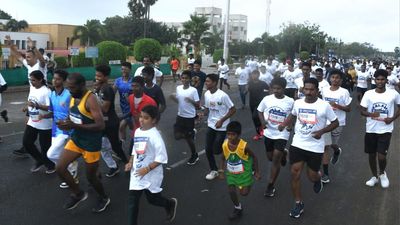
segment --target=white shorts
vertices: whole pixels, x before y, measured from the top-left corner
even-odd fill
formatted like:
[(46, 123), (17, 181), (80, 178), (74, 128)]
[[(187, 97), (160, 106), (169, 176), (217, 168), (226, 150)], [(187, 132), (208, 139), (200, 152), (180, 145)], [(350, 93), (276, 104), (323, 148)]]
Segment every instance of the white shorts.
[(52, 137), (52, 140), (51, 145), (47, 152), (47, 157), (52, 161), (55, 163), (57, 163), (57, 162), (60, 157), (65, 145), (69, 138), (69, 136), (65, 134), (59, 134), (58, 136), (54, 137)]

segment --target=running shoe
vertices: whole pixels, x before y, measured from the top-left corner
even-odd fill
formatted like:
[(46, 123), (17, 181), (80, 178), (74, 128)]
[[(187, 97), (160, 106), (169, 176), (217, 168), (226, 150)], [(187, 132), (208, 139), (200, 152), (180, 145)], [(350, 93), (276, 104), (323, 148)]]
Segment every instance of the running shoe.
[[(69, 186), (66, 182), (63, 182), (58, 186), (63, 189), (69, 188)], [(74, 177), (74, 180), (77, 185), (79, 182), (79, 181), (78, 177)]]
[(6, 110), (4, 110), (0, 112), (0, 115), (5, 122), (8, 123), (9, 120), (8, 115), (8, 111)]
[(231, 215), (229, 216), (229, 220), (234, 220), (239, 219), (242, 215), (242, 213), (243, 209), (234, 208), (234, 209)]
[(208, 180), (212, 180), (216, 178), (216, 176), (217, 178), (219, 174), (218, 171), (211, 170), (209, 174), (207, 174), (205, 178)]
[(47, 168), (48, 169), (44, 172), (47, 174), (52, 174), (56, 172), (56, 170), (55, 166), (51, 166), (53, 167)]
[(117, 174), (118, 174), (120, 170), (119, 169), (118, 164), (116, 168), (110, 168), (110, 169), (108, 173), (106, 173), (106, 177), (110, 177), (109, 178), (113, 177)]
[(171, 222), (175, 219), (176, 213), (178, 202), (179, 201), (175, 198), (171, 198), (170, 201), (170, 205), (166, 208), (167, 214), (167, 218), (165, 219), (169, 222)]
[(195, 153), (195, 154), (191, 156), (187, 162), (188, 165), (194, 165), (198, 162), (196, 161), (199, 161), (199, 158), (197, 153)]
[(339, 147), (337, 151), (335, 151), (331, 159), (331, 163), (332, 165), (336, 165), (338, 163), (340, 155), (341, 155), (342, 151), (343, 150)]
[(25, 147), (22, 146), (20, 149), (17, 149), (13, 151), (13, 154), (19, 157), (29, 157), (28, 153), (25, 148)]
[(98, 213), (99, 213), (105, 210), (110, 203), (110, 198), (108, 197), (104, 198), (100, 197), (99, 196), (98, 201), (96, 205), (92, 210), (93, 212)]
[(275, 193), (276, 190), (274, 186), (272, 185), (268, 185), (268, 186), (265, 192), (264, 191), (264, 196), (267, 197), (273, 197)]
[(321, 180), (323, 184), (324, 183), (325, 184), (330, 182), (330, 179), (328, 175), (324, 174), (321, 176)]
[(383, 174), (379, 175), (379, 178), (381, 185), (382, 188), (388, 188), (389, 186), (389, 180), (385, 171)]
[(263, 138), (263, 135), (257, 134), (255, 136), (254, 135), (252, 139), (255, 141), (257, 141)]
[(41, 168), (43, 165), (42, 163), (36, 163), (31, 167), (30, 171), (33, 173), (38, 172)]
[(366, 185), (372, 187), (376, 185), (379, 181), (377, 177), (374, 176), (370, 178), (366, 183)]
[(303, 202), (299, 202), (297, 203), (296, 201), (295, 207), (292, 209), (291, 210), (289, 216), (290, 214), (290, 217), (296, 218), (300, 218), (301, 215), (304, 211), (304, 204)]
[(71, 210), (75, 208), (79, 205), (79, 203), (87, 199), (88, 195), (88, 193), (82, 191), (81, 193), (76, 196), (72, 194), (71, 195), (67, 202), (64, 206), (64, 209), (69, 210)]
[(319, 193), (321, 192), (323, 188), (323, 184), (321, 179), (317, 180), (319, 181), (314, 182), (313, 188), (314, 192), (318, 194)]

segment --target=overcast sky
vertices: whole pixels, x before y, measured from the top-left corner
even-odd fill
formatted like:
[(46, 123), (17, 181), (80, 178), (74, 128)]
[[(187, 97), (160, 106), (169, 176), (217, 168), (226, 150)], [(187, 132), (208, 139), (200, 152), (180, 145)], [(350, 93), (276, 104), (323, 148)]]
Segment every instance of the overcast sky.
[[(319, 24), (322, 30), (346, 43), (355, 41), (372, 43), (377, 48), (384, 51), (393, 51), (395, 46), (400, 46), (400, 5), (399, 0), (307, 0), (300, 1), (296, 0), (272, 0), (270, 22), (270, 33), (274, 35), (279, 33), (281, 24), (289, 22), (302, 23), (306, 21)], [(10, 1), (2, 1), (0, 8), (19, 20), (26, 19), (30, 24), (43, 23), (56, 23), (80, 25), (85, 23), (87, 19), (98, 19), (102, 21), (107, 17), (118, 15), (123, 16), (128, 14), (127, 0), (111, 0), (107, 1), (89, 0), (55, 0), (51, 1), (45, 0), (14, 0)], [(159, 0), (151, 9), (151, 18), (157, 21), (172, 22), (182, 22), (189, 19), (189, 14), (193, 13), (195, 7), (207, 7), (212, 6), (222, 8), (225, 15), (226, 9), (226, 0)], [(231, 14), (243, 14), (248, 16), (248, 37), (250, 41), (259, 36), (265, 31), (266, 11), (266, 0), (231, 0)]]

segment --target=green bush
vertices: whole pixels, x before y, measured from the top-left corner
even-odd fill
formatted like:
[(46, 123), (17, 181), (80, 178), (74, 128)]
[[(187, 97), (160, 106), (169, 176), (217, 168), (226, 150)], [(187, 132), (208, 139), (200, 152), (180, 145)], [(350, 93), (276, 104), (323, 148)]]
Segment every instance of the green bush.
[(299, 55), (300, 59), (304, 61), (309, 59), (310, 57), (310, 55), (308, 51), (301, 51)]
[(216, 63), (223, 57), (223, 49), (216, 49), (213, 54), (213, 62)]
[(73, 56), (72, 59), (72, 65), (75, 67), (80, 67), (93, 66), (93, 59), (91, 58), (86, 58), (84, 52), (80, 52), (78, 56)]
[(281, 62), (282, 61), (287, 59), (287, 53), (285, 52), (280, 52), (278, 56), (278, 58)]
[(162, 48), (160, 43), (157, 40), (149, 38), (138, 39), (134, 44), (134, 55), (136, 60), (138, 61), (142, 61), (145, 56), (150, 57), (152, 61), (153, 60), (157, 61), (161, 59), (161, 52)]
[(58, 69), (60, 69), (67, 68), (68, 66), (68, 61), (66, 57), (55, 57), (54, 60)]
[(114, 41), (103, 41), (95, 45), (98, 47), (99, 53), (98, 57), (99, 58), (95, 59), (96, 64), (103, 64), (108, 65), (110, 60), (119, 60), (122, 62), (126, 61), (127, 54), (127, 50), (126, 47), (119, 43)]

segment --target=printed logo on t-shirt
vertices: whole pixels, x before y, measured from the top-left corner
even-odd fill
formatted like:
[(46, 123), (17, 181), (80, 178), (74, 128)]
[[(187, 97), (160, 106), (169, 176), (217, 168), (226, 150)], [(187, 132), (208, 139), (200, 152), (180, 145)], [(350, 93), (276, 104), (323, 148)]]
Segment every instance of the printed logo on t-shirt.
[(149, 137), (134, 137), (134, 149), (136, 153), (136, 154), (140, 155), (144, 154), (147, 146), (148, 140), (149, 142)]
[[(335, 102), (333, 103), (339, 104), (339, 99), (327, 97), (325, 97), (324, 100), (330, 103), (331, 102)], [(333, 110), (337, 110), (337, 108), (336, 107), (332, 107)]]
[(269, 110), (268, 114), (269, 112), (268, 120), (272, 123), (276, 124), (280, 124), (283, 123), (287, 116), (287, 114), (282, 108), (278, 107), (273, 107)]
[(80, 114), (76, 114), (71, 112), (69, 116), (70, 119), (73, 123), (78, 124), (82, 124), (82, 116)]
[(372, 117), (372, 119), (380, 121), (384, 121), (384, 119), (388, 117), (389, 111), (388, 107), (386, 103), (379, 102), (372, 104), (372, 112), (379, 112), (379, 117)]
[(310, 133), (317, 122), (317, 110), (313, 109), (304, 109), (300, 108), (299, 111), (298, 115), (298, 119), (300, 122), (302, 126), (301, 125), (300, 131), (301, 133), (306, 135)]

